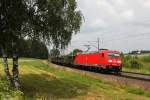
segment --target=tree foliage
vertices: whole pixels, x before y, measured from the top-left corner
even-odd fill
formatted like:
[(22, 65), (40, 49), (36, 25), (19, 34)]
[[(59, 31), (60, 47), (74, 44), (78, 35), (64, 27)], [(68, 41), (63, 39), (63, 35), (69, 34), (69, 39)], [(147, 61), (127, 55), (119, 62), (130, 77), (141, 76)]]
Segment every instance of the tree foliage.
[(22, 42), (25, 42), (21, 44), (24, 44), (19, 46), (19, 49), (20, 53), (19, 51), (19, 56), (23, 57), (38, 58), (43, 59), (48, 58), (48, 50), (45, 44), (39, 41), (35, 40), (34, 41), (32, 40), (27, 40)]
[(78, 53), (82, 53), (83, 51), (79, 49), (74, 49), (72, 53), (73, 56), (74, 54), (74, 56)]
[[(18, 52), (19, 50), (18, 54), (20, 57), (24, 57), (35, 58), (45, 59), (48, 58), (48, 50), (45, 44), (39, 41), (35, 40), (34, 41), (32, 40), (25, 40), (21, 39), (23, 40), (18, 40), (20, 41), (18, 45)], [(7, 47), (7, 51), (8, 53), (6, 54), (10, 55), (7, 57), (11, 57), (12, 51), (10, 46), (8, 49)], [(0, 57), (2, 57), (1, 51), (0, 53)]]
[(60, 48), (65, 48), (65, 46), (67, 46), (71, 39), (73, 33), (77, 33), (79, 31), (82, 19), (80, 11), (77, 10), (77, 5), (75, 0), (1, 0), (0, 3), (0, 26), (1, 24), (0, 31), (0, 41), (1, 45), (5, 45), (7, 41), (7, 45), (12, 43), (12, 41), (16, 41), (19, 42), (18, 40), (21, 38), (27, 37), (31, 39), (34, 39), (43, 41), (47, 43), (51, 43), (55, 45), (55, 47)]
[(82, 53), (83, 51), (79, 49), (75, 49), (67, 55), (64, 56), (64, 62), (69, 63), (73, 63), (74, 59), (74, 57), (75, 57), (77, 53)]
[[(76, 8), (77, 8), (76, 1), (74, 0), (0, 0), (0, 48), (2, 52), (3, 56), (4, 65), (7, 79), (17, 88), (21, 85), (19, 85), (18, 68), (18, 57), (17, 52), (20, 52), (18, 48), (20, 41), (21, 40), (25, 38), (32, 39), (30, 40), (35, 40), (53, 44), (55, 48), (59, 48), (64, 49), (69, 43), (73, 34), (78, 32), (80, 28), (81, 22), (82, 19), (81, 14)], [(7, 57), (8, 50), (12, 50), (13, 58), (13, 78), (12, 80), (11, 76), (9, 72), (9, 69)], [(37, 55), (34, 51), (38, 51), (36, 45), (39, 43), (35, 42), (32, 53), (33, 51), (33, 56)], [(39, 53), (41, 52), (36, 52)]]
[(61, 54), (60, 53), (59, 49), (54, 48), (56, 49), (51, 49), (50, 53), (50, 57), (57, 57)]

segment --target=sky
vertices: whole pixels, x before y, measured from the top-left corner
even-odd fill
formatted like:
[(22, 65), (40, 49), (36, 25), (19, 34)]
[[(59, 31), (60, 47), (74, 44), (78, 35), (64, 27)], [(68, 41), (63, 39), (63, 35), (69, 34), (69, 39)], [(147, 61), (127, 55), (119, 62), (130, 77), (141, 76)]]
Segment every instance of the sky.
[(150, 0), (77, 0), (78, 9), (81, 11), (84, 17), (83, 24), (82, 24), (80, 32), (72, 37), (72, 41), (70, 45), (69, 46), (68, 51), (75, 49), (73, 48), (78, 48), (83, 50), (84, 51), (88, 49), (83, 45), (91, 45), (90, 47), (90, 51), (92, 51), (96, 50), (97, 42), (96, 42), (99, 37), (100, 41), (100, 48), (105, 48), (113, 50), (117, 50), (121, 51), (126, 52), (133, 50), (139, 50), (143, 49), (146, 50), (150, 50)]

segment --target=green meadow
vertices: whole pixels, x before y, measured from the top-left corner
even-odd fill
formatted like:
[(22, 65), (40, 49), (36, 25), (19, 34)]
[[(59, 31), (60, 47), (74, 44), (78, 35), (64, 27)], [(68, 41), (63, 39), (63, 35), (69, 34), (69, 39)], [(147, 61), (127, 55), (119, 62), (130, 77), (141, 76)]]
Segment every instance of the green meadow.
[[(3, 69), (3, 65), (1, 61), (0, 62), (0, 78), (1, 76), (0, 83), (0, 100), (5, 100), (9, 99), (14, 100), (62, 100), (112, 100), (149, 100), (150, 98), (150, 91), (145, 91), (145, 90), (141, 88), (133, 87), (121, 84), (114, 83), (109, 81), (105, 81), (101, 79), (97, 76), (88, 75), (84, 75), (80, 73), (73, 71), (68, 70), (64, 70), (58, 67), (54, 67), (56, 66), (49, 64), (48, 65), (46, 60), (23, 58), (19, 60), (20, 81), (22, 86), (20, 90), (15, 89), (10, 86), (9, 82), (6, 81), (5, 76)], [(12, 62), (13, 61), (9, 60), (10, 66), (10, 71), (12, 67)]]

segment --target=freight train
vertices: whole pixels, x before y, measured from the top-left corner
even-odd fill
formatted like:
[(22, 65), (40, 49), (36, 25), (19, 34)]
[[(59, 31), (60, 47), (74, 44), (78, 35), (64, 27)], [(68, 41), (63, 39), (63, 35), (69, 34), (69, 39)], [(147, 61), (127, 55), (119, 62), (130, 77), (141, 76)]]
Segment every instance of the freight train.
[(62, 65), (74, 66), (75, 67), (88, 68), (86, 69), (90, 68), (102, 71), (109, 72), (120, 73), (122, 70), (122, 61), (120, 56), (120, 52), (119, 51), (115, 51), (106, 49), (102, 49), (98, 52), (82, 53), (78, 53), (74, 56), (70, 57), (70, 59), (66, 59), (65, 57), (57, 57), (51, 58), (51, 62)]

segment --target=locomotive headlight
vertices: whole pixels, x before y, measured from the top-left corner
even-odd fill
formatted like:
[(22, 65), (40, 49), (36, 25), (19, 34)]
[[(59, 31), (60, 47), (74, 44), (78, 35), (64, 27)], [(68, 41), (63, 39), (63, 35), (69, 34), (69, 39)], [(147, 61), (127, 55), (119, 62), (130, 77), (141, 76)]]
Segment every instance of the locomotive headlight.
[(108, 60), (109, 63), (112, 63), (112, 60)]
[(117, 63), (121, 63), (121, 61), (117, 61)]

